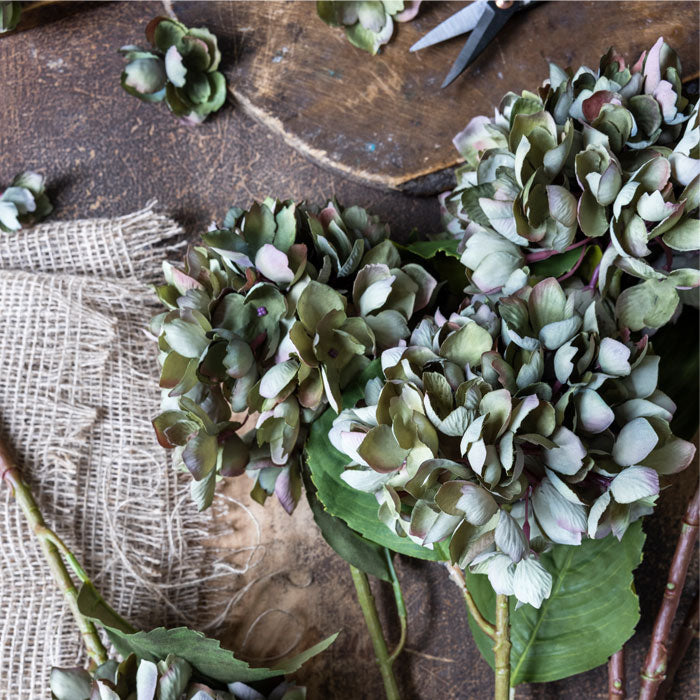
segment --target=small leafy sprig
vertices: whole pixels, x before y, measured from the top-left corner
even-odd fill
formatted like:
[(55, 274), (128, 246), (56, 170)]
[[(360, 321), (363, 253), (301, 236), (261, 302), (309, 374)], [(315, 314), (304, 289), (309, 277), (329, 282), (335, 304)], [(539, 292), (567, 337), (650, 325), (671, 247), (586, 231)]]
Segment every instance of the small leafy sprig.
[(226, 100), (226, 79), (218, 69), (221, 57), (216, 38), (207, 28), (189, 28), (177, 20), (165, 17), (156, 17), (146, 26), (146, 37), (152, 47), (149, 51), (133, 45), (123, 46), (121, 50), (128, 62), (121, 76), (122, 87), (131, 95), (148, 102), (165, 102), (173, 114), (186, 123), (196, 125), (221, 108)]
[(53, 208), (45, 191), (45, 184), (43, 176), (34, 172), (26, 171), (16, 176), (9, 187), (0, 196), (0, 231), (9, 232), (20, 230), (23, 225), (30, 225), (43, 219), (50, 214)]
[(316, 4), (318, 16), (327, 24), (334, 27), (343, 27), (348, 40), (355, 46), (376, 56), (382, 45), (389, 43), (394, 31), (394, 21), (405, 22), (412, 20), (416, 15), (421, 4), (420, 0), (360, 0), (356, 1), (334, 0), (318, 0)]
[[(51, 696), (56, 700), (129, 700), (138, 696), (138, 700), (238, 700), (242, 698), (266, 698), (249, 684), (295, 672), (308, 660), (326, 649), (337, 638), (335, 634), (295, 656), (283, 659), (270, 668), (251, 667), (220, 646), (219, 642), (186, 627), (139, 631), (112, 609), (102, 597), (75, 556), (57, 534), (48, 527), (29, 487), (22, 477), (6, 445), (0, 442), (0, 481), (8, 484), (44, 554), (54, 579), (65, 598), (71, 613), (81, 633), (90, 662), (90, 671), (80, 668), (52, 668), (50, 679)], [(306, 690), (284, 681), (269, 694), (268, 700), (303, 700)], [(123, 661), (109, 657), (97, 628), (102, 629)], [(82, 586), (77, 590), (70, 571), (80, 580)]]

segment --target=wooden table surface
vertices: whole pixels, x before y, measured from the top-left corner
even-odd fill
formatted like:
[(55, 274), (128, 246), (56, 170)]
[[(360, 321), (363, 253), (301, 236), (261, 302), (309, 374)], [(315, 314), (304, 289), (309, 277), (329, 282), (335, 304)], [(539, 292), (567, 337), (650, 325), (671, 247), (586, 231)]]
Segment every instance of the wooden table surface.
[[(398, 238), (415, 227), (426, 233), (439, 230), (437, 201), (364, 186), (309, 161), (277, 134), (230, 105), (198, 130), (180, 126), (163, 107), (144, 104), (124, 93), (118, 83), (123, 60), (116, 52), (122, 44), (143, 42), (143, 28), (150, 18), (163, 12), (160, 3), (67, 3), (35, 12), (21, 31), (0, 39), (0, 185), (6, 185), (14, 174), (24, 169), (42, 170), (48, 178), (57, 219), (120, 215), (139, 208), (152, 198), (182, 223), (193, 240), (232, 204), (246, 205), (269, 194), (320, 201), (325, 196), (336, 195), (342, 203), (359, 203), (388, 219)], [(440, 566), (402, 559), (399, 564), (410, 616), (407, 653), (402, 656), (398, 677), (404, 698), (426, 700), (490, 698), (493, 676), (470, 638), (462, 601)], [(347, 569), (309, 525), (308, 513), (303, 510), (290, 521), (289, 528), (307, 528), (307, 548), (299, 554), (315, 579), (334, 593), (306, 602), (314, 611), (318, 634), (334, 631), (341, 619), (345, 630), (328, 655), (313, 663), (306, 675), (310, 699), (382, 698), (382, 691)], [(639, 668), (649, 640), (653, 617), (663, 588), (683, 506), (697, 473), (689, 469), (663, 495), (656, 515), (646, 521), (647, 542), (645, 557), (636, 578), (643, 613), (638, 632), (628, 647), (628, 668)], [(607, 698), (605, 667), (568, 680), (518, 689), (517, 698)], [(672, 698), (698, 697), (698, 647), (696, 641), (678, 676)], [(600, 26), (600, 41), (585, 50), (586, 63), (595, 64), (598, 56), (616, 39)], [(697, 588), (698, 570), (696, 558), (680, 610), (681, 617)], [(376, 587), (380, 607), (389, 610), (390, 633), (397, 634), (387, 589)], [(314, 33), (320, 41), (337, 42), (331, 30), (320, 24)], [(501, 97), (502, 84), (485, 87), (494, 103)], [(439, 148), (447, 148), (453, 134), (445, 132)], [(472, 116), (467, 101), (462, 106), (464, 123)], [(628, 4), (615, 3), (624, 19)], [(541, 77), (544, 69), (539, 62), (533, 69)], [(201, 3), (202, 16), (214, 10)], [(257, 509), (258, 518), (265, 518), (267, 510)], [(358, 61), (372, 60), (360, 54)]]
[(174, 7), (183, 21), (193, 18), (218, 26), (220, 38), (230, 44), (234, 60), (226, 70), (231, 91), (240, 107), (273, 130), (312, 161), (364, 183), (418, 193), (435, 194), (452, 182), (452, 169), (460, 160), (450, 136), (462, 130), (470, 114), (491, 114), (501, 94), (533, 88), (548, 74), (548, 60), (565, 65), (595, 65), (611, 42), (620, 54), (635, 59), (661, 36), (678, 49), (686, 71), (698, 71), (698, 3), (688, 2), (663, 3), (629, 0), (623, 10), (617, 2), (541, 2), (515, 15), (470, 67), (446, 89), (439, 87), (466, 39), (462, 36), (412, 54), (408, 49), (429, 30), (464, 6), (464, 2), (424, 2), (414, 21), (396, 24), (393, 40), (372, 58), (349, 43), (341, 29), (330, 29), (317, 18), (310, 3), (277, 1), (238, 3), (217, 3), (177, 2)]

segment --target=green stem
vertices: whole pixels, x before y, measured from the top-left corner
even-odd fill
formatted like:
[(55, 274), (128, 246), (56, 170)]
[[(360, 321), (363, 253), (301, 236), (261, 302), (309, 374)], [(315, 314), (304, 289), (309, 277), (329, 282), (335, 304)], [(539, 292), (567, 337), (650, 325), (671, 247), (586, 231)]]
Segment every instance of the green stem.
[(496, 599), (496, 634), (493, 649), (495, 657), (495, 685), (494, 700), (509, 700), (510, 694), (510, 657), (511, 645), (509, 633), (509, 605), (508, 596), (499, 594)]
[(356, 591), (357, 599), (360, 604), (372, 642), (384, 685), (387, 700), (400, 700), (399, 691), (393, 671), (391, 660), (382, 631), (375, 603), (366, 574), (350, 564), (349, 565)]
[(384, 549), (390, 574), (400, 625), (400, 638), (394, 650), (389, 657), (389, 661), (392, 665), (403, 649), (405, 644), (407, 633), (407, 612), (400, 584), (393, 563), (391, 553), (388, 549)]
[(11, 486), (14, 497), (21, 509), (32, 531), (37, 538), (52, 575), (64, 597), (81, 633), (89, 657), (96, 666), (108, 661), (107, 652), (102, 643), (92, 622), (81, 614), (78, 607), (78, 593), (61, 557), (62, 552), (83, 582), (89, 580), (71, 552), (55, 533), (48, 528), (28, 485), (24, 482), (20, 473), (4, 445), (0, 442), (0, 480), (4, 480)]
[(451, 564), (445, 563), (452, 579), (458, 586), (462, 592), (469, 612), (477, 624), (484, 633), (493, 640), (496, 641), (496, 628), (484, 618), (469, 591), (467, 587), (465, 578), (463, 573), (457, 564)]

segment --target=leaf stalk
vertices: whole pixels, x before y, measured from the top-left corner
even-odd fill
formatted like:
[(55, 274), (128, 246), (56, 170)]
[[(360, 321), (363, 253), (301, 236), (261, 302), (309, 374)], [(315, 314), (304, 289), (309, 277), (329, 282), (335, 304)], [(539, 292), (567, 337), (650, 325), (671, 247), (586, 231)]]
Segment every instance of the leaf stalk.
[(393, 563), (391, 553), (388, 549), (384, 550), (391, 578), (392, 587), (395, 599), (400, 626), (400, 638), (395, 648), (389, 657), (389, 661), (392, 665), (402, 651), (405, 645), (407, 634), (407, 612), (400, 584)]
[(483, 617), (476, 604), (467, 587), (465, 578), (463, 573), (457, 564), (451, 564), (445, 563), (451, 578), (461, 590), (465, 600), (468, 610), (481, 630), (490, 638), (496, 642), (496, 628)]
[(62, 553), (82, 582), (90, 581), (73, 554), (63, 542), (46, 524), (30, 488), (22, 478), (21, 474), (10, 454), (7, 446), (0, 442), (0, 478), (11, 486), (12, 492), (41, 548), (52, 575), (64, 597), (80, 631), (88, 655), (92, 663), (97, 666), (107, 661), (108, 654), (100, 639), (94, 624), (80, 613), (78, 606), (78, 592), (61, 556)]
[(510, 656), (511, 648), (509, 622), (509, 601), (508, 596), (499, 593), (496, 598), (496, 626), (493, 650), (495, 659), (495, 683), (494, 700), (510, 700)]
[(378, 663), (384, 686), (387, 700), (400, 700), (400, 696), (392, 665), (392, 660), (386, 645), (378, 615), (374, 598), (370, 588), (369, 582), (366, 574), (349, 563), (349, 566), (356, 591), (357, 599), (361, 607), (373, 646), (377, 663)]

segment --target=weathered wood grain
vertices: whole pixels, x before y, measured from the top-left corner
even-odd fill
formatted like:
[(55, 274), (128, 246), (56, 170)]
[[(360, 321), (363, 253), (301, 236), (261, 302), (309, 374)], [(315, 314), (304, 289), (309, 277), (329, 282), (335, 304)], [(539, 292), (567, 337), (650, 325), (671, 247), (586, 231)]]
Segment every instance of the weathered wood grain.
[(698, 67), (698, 2), (544, 2), (514, 16), (494, 41), (454, 83), (444, 90), (439, 86), (465, 40), (460, 37), (413, 54), (407, 50), (419, 37), (465, 4), (461, 2), (424, 2), (415, 21), (397, 25), (394, 38), (375, 58), (349, 44), (342, 30), (328, 27), (316, 16), (314, 2), (286, 2), (206, 3), (176, 3), (175, 10), (184, 21), (205, 18), (232, 47), (234, 60), (227, 70), (231, 91), (241, 108), (275, 132), (282, 135), (286, 142), (313, 161), (367, 184), (430, 194), (446, 188), (451, 178), (450, 168), (460, 160), (450, 140), (475, 114), (490, 114), (503, 93), (536, 88), (548, 75), (548, 60), (564, 66), (587, 64), (595, 69), (599, 58), (611, 44), (630, 59), (635, 59), (661, 35), (678, 50), (686, 70), (693, 73)]

